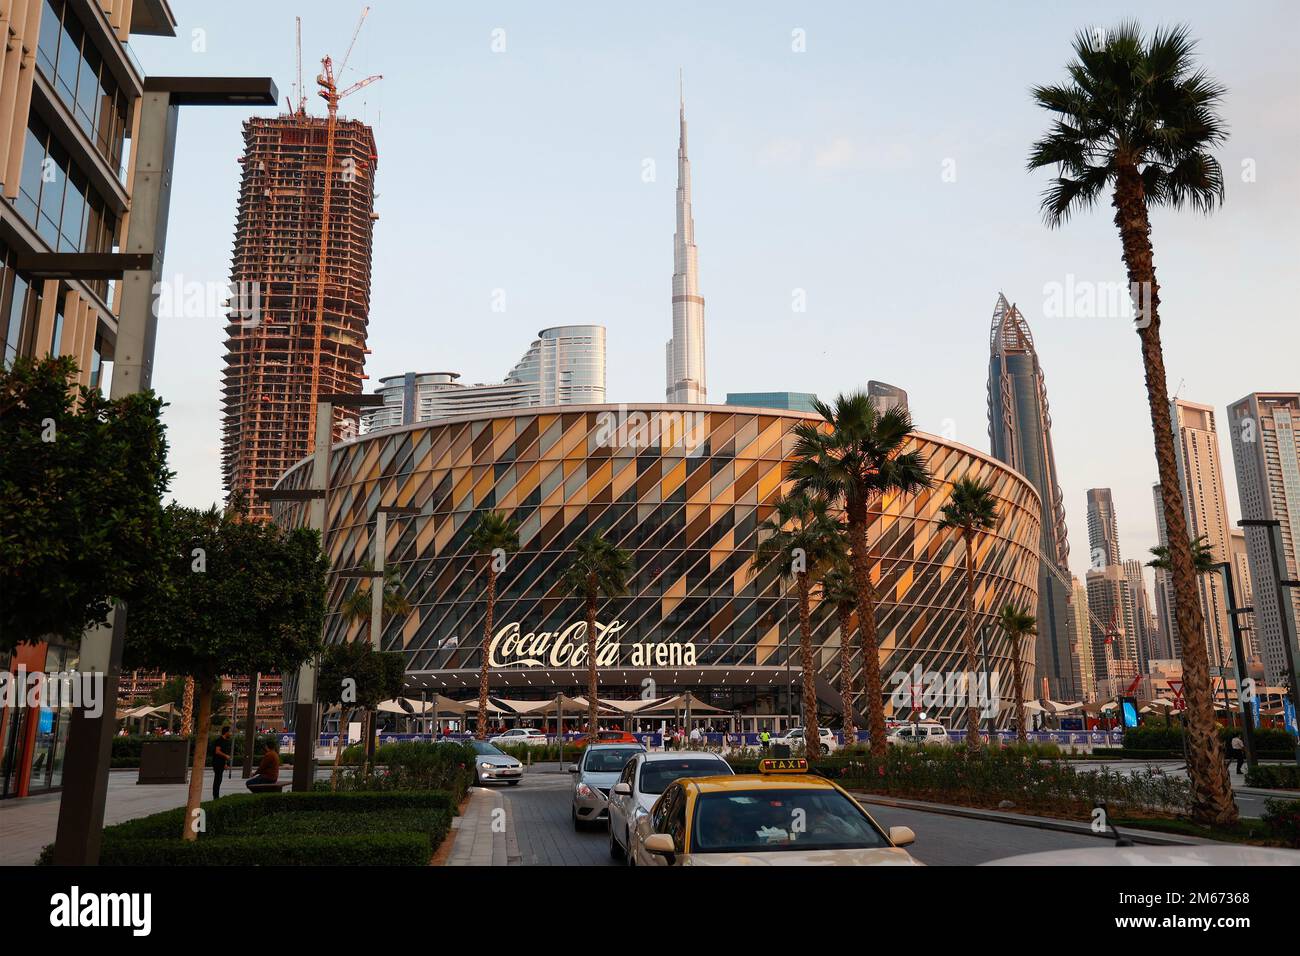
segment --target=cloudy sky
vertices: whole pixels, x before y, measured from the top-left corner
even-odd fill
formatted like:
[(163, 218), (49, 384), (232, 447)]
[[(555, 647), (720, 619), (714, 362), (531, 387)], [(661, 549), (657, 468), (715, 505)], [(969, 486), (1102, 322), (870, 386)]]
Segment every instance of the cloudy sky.
[[(383, 74), (383, 79), (344, 101), (343, 112), (373, 124), (380, 151), (368, 376), (455, 369), (468, 381), (498, 381), (542, 327), (572, 322), (607, 325), (610, 401), (663, 401), (663, 344), (669, 338), (678, 69), (684, 69), (712, 399), (747, 390), (815, 391), (826, 397), (878, 378), (907, 388), (918, 426), (987, 451), (986, 390), (989, 320), (1000, 289), (1030, 321), (1045, 370), (1075, 570), (1086, 568), (1085, 488), (1113, 487), (1125, 557), (1143, 556), (1156, 537), (1150, 487), (1156, 476), (1137, 340), (1125, 317), (1087, 306), (1085, 297), (1125, 278), (1108, 206), (1053, 231), (1042, 226), (1037, 203), (1045, 177), (1023, 171), (1029, 146), (1048, 121), (1027, 95), (1030, 85), (1062, 80), (1074, 31), (1136, 15), (1147, 26), (1185, 21), (1200, 38), (1203, 63), (1231, 90), (1223, 108), (1232, 136), (1219, 155), (1227, 176), (1226, 206), (1212, 217), (1158, 211), (1154, 233), (1170, 390), (1219, 410), (1251, 390), (1300, 389), (1300, 337), (1295, 314), (1300, 236), (1300, 63), (1294, 55), (1300, 9), (1289, 3), (988, 4), (781, 4), (433, 3), (375, 0), (342, 82)], [(285, 98), (294, 84), (294, 12), (303, 14), (303, 65), (311, 91), (321, 55), (343, 56), (362, 4), (171, 0), (180, 24), (177, 40), (134, 39), (134, 50), (150, 74), (273, 74)], [(191, 108), (182, 117), (165, 268), (172, 284), (228, 282), (244, 111)], [(221, 498), (219, 385), (223, 359), (221, 316), (197, 308), (160, 326), (154, 385), (166, 400), (176, 499), (203, 506)], [(1238, 517), (1229, 446), (1222, 442), (1232, 521)]]

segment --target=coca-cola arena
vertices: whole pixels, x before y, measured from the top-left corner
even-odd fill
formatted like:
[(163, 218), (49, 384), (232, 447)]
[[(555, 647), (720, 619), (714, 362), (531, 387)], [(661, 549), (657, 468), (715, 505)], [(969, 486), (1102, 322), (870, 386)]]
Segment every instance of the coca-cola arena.
[[(799, 722), (799, 641), (796, 590), (771, 571), (754, 573), (756, 531), (788, 489), (794, 426), (815, 416), (756, 407), (657, 405), (558, 406), (460, 417), (378, 430), (332, 446), (324, 544), (331, 560), (327, 641), (353, 640), (368, 635), (368, 625), (339, 614), (346, 596), (369, 582), (358, 574), (376, 565), (381, 510), (383, 567), (394, 568), (411, 609), (382, 621), (381, 646), (405, 654), (409, 697), (476, 699), (483, 654), (489, 655), (491, 693), (502, 701), (538, 701), (585, 694), (587, 678), (584, 602), (566, 591), (562, 579), (576, 542), (596, 528), (632, 555), (627, 594), (599, 601), (597, 661), (601, 699), (630, 702), (689, 693), (705, 706), (695, 717), (753, 732)], [(993, 619), (1004, 603), (1036, 607), (1040, 501), (1027, 479), (987, 454), (935, 435), (916, 433), (910, 445), (926, 457), (934, 486), (914, 496), (892, 496), (872, 505), (870, 531), (887, 711), (895, 711), (891, 674), (963, 671), (964, 550), (952, 532), (939, 529), (937, 518), (955, 480), (966, 475), (992, 482), (1002, 520), (976, 547), (977, 615), (987, 670), (1010, 674), (1009, 646)], [(814, 589), (812, 628), (819, 710), (834, 725), (840, 720), (840, 624)], [(469, 537), (481, 515), (495, 509), (518, 523), (519, 549), (494, 556), (475, 553)], [(314, 463), (304, 458), (284, 475), (276, 488), (300, 492), (299, 499), (274, 503), (274, 518), (289, 527), (308, 523)], [(857, 689), (854, 706), (862, 713), (862, 655), (854, 621), (849, 669)], [(489, 570), (497, 566), (494, 621), (484, 641)], [(506, 708), (493, 719), (539, 727), (546, 717), (523, 719)], [(660, 725), (629, 716), (608, 723), (636, 730)], [(1036, 651), (1031, 642), (1022, 652), (1032, 676)], [(1010, 680), (1001, 681), (1001, 693), (1008, 703)]]

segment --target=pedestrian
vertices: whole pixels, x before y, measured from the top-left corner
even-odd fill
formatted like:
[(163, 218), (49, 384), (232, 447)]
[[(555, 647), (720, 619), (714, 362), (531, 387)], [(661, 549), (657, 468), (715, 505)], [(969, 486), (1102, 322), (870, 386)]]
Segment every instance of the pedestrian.
[(214, 774), (212, 796), (214, 800), (220, 799), (221, 784), (227, 765), (233, 761), (233, 745), (230, 725), (224, 725), (213, 747), (213, 762)]
[(256, 785), (274, 783), (278, 782), (278, 777), (280, 765), (278, 754), (275, 749), (276, 741), (272, 738), (267, 740), (264, 754), (259, 763), (256, 774), (247, 780), (246, 784), (250, 790)]
[(1245, 757), (1245, 747), (1244, 742), (1240, 734), (1234, 733), (1231, 740), (1229, 760), (1236, 759), (1236, 767), (1235, 771), (1238, 775), (1243, 773), (1243, 764)]
[(765, 752), (769, 749), (770, 741), (770, 735), (769, 730), (765, 729), (760, 732), (759, 739), (761, 748)]

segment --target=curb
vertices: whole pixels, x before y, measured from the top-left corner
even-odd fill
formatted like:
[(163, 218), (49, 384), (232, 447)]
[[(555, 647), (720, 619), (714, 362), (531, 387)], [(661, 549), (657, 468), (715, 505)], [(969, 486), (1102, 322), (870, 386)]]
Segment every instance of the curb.
[[(895, 798), (885, 797), (858, 791), (849, 791), (853, 797), (862, 803), (928, 812), (965, 818), (1089, 836), (1113, 843), (1113, 836), (1095, 833), (1088, 824), (1049, 818)], [(1233, 845), (1203, 838), (1183, 837), (1125, 827), (1122, 835), (1142, 845), (1166, 846)]]

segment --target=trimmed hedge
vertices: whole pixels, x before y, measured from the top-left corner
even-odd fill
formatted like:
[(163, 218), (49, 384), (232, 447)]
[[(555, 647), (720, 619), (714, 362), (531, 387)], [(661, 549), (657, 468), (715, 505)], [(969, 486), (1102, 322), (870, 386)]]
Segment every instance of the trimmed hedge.
[[(474, 751), (468, 744), (450, 743), (403, 742), (383, 745), (376, 749), (375, 765), (364, 777), (358, 767), (343, 766), (336, 781), (340, 792), (444, 791), (454, 796), (458, 802), (465, 796), (474, 779)], [(314, 786), (318, 791), (329, 791), (329, 781), (317, 781)], [(345, 761), (352, 747), (344, 750)]]
[(1300, 790), (1300, 768), (1293, 764), (1273, 765), (1261, 764), (1246, 771), (1245, 781), (1247, 786), (1269, 789), (1293, 789)]
[(1282, 842), (1287, 846), (1300, 849), (1300, 800), (1282, 800), (1270, 799), (1265, 802), (1265, 810), (1261, 816), (1262, 821), (1268, 829), (1269, 834)]
[[(1178, 725), (1164, 726), (1149, 724), (1126, 730), (1123, 741), (1123, 750), (1126, 756), (1156, 756), (1181, 757), (1183, 750), (1182, 728)], [(1257, 755), (1264, 757), (1287, 757), (1294, 753), (1294, 736), (1281, 728), (1255, 728), (1253, 734)], [(1243, 733), (1242, 728), (1218, 727), (1220, 740), (1226, 745), (1234, 735)]]
[[(206, 829), (194, 843), (180, 839), (185, 813), (183, 806), (105, 828), (100, 863), (107, 866), (152, 865), (426, 865), (449, 831), (457, 802), (448, 793), (412, 790), (395, 792), (242, 794), (204, 803)], [(36, 863), (48, 866), (52, 861), (53, 846), (47, 846)]]

